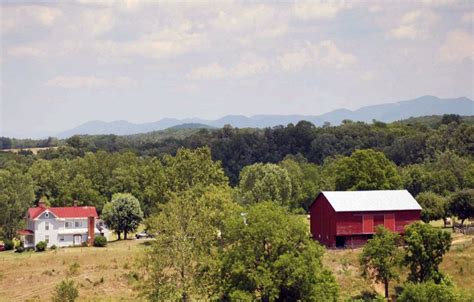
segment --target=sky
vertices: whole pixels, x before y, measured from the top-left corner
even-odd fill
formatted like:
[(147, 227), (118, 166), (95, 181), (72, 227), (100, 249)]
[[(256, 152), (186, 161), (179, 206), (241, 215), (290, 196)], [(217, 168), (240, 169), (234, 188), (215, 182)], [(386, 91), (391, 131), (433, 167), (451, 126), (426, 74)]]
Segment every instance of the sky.
[(406, 100), (425, 95), (448, 97), (474, 97), (474, 2), (445, 0), (433, 1), (329, 1), (289, 2), (190, 1), (186, 2), (133, 0), (88, 0), (51, 2), (2, 0), (0, 4), (0, 135), (26, 137), (57, 133), (91, 120), (125, 120), (136, 123), (151, 122), (164, 118), (198, 118), (213, 119), (230, 114), (296, 114), (317, 115), (339, 108), (356, 109), (363, 106)]

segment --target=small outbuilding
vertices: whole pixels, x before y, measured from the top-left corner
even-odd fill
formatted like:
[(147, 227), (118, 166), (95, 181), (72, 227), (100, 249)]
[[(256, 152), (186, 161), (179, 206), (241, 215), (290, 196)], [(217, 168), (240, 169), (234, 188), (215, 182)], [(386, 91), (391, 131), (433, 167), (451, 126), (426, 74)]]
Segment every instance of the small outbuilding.
[(325, 191), (321, 192), (310, 206), (310, 226), (312, 237), (327, 247), (358, 247), (364, 245), (373, 235), (377, 226), (381, 225), (390, 230), (398, 233), (403, 234), (405, 226), (420, 219), (421, 207), (411, 194), (406, 190), (377, 190), (373, 191)]

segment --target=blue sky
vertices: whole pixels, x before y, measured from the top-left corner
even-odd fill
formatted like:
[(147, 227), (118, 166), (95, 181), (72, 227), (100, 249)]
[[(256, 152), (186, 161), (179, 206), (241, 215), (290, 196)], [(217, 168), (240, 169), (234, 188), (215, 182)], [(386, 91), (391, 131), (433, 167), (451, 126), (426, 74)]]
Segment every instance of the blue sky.
[(229, 114), (319, 114), (343, 107), (353, 109), (363, 106), (413, 98), (427, 94), (445, 97), (474, 96), (474, 45), (473, 30), (474, 4), (470, 1), (357, 1), (287, 2), (283, 3), (218, 1), (211, 2), (115, 1), (98, 1), (82, 0), (60, 2), (17, 2), (1, 1), (0, 118), (0, 135), (34, 136), (40, 133), (56, 133), (90, 120), (127, 120), (133, 122), (149, 122), (168, 117), (181, 118), (191, 117), (216, 118)]

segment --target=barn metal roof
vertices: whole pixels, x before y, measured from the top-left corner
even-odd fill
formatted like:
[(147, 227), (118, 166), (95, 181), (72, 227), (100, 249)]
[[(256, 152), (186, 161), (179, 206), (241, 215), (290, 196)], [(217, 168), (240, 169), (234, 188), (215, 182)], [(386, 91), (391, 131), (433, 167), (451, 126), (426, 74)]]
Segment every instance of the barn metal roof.
[(320, 193), (324, 195), (336, 212), (369, 211), (382, 211), (405, 210), (421, 210), (421, 207), (411, 194), (406, 190), (376, 190), (372, 191), (324, 191)]

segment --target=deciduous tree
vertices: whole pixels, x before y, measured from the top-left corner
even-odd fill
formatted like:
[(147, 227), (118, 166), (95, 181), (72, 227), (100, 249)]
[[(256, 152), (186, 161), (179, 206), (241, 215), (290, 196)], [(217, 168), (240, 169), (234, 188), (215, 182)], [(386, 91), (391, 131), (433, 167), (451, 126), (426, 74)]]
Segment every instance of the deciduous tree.
[(376, 229), (376, 233), (372, 239), (370, 239), (364, 247), (360, 257), (360, 262), (362, 270), (362, 275), (366, 278), (374, 280), (376, 282), (384, 284), (385, 290), (385, 298), (389, 298), (389, 282), (394, 279), (398, 279), (399, 273), (398, 269), (403, 258), (401, 250), (398, 249), (398, 244), (400, 239), (399, 235), (388, 230), (381, 226)]
[(114, 230), (118, 235), (118, 239), (120, 239), (120, 234), (124, 233), (124, 239), (127, 239), (128, 233), (136, 230), (143, 218), (143, 213), (140, 207), (139, 201), (132, 195), (128, 193), (117, 193), (112, 196), (111, 202), (106, 203), (102, 213), (102, 217), (108, 227)]
[(404, 238), (406, 246), (405, 250), (406, 252), (404, 260), (405, 263), (410, 269), (408, 280), (417, 283), (432, 280), (438, 284), (443, 278), (443, 276), (439, 270), (439, 266), (443, 259), (444, 254), (449, 251), (451, 244), (451, 234), (447, 232), (437, 229), (428, 224), (417, 222), (410, 225), (406, 228)]

